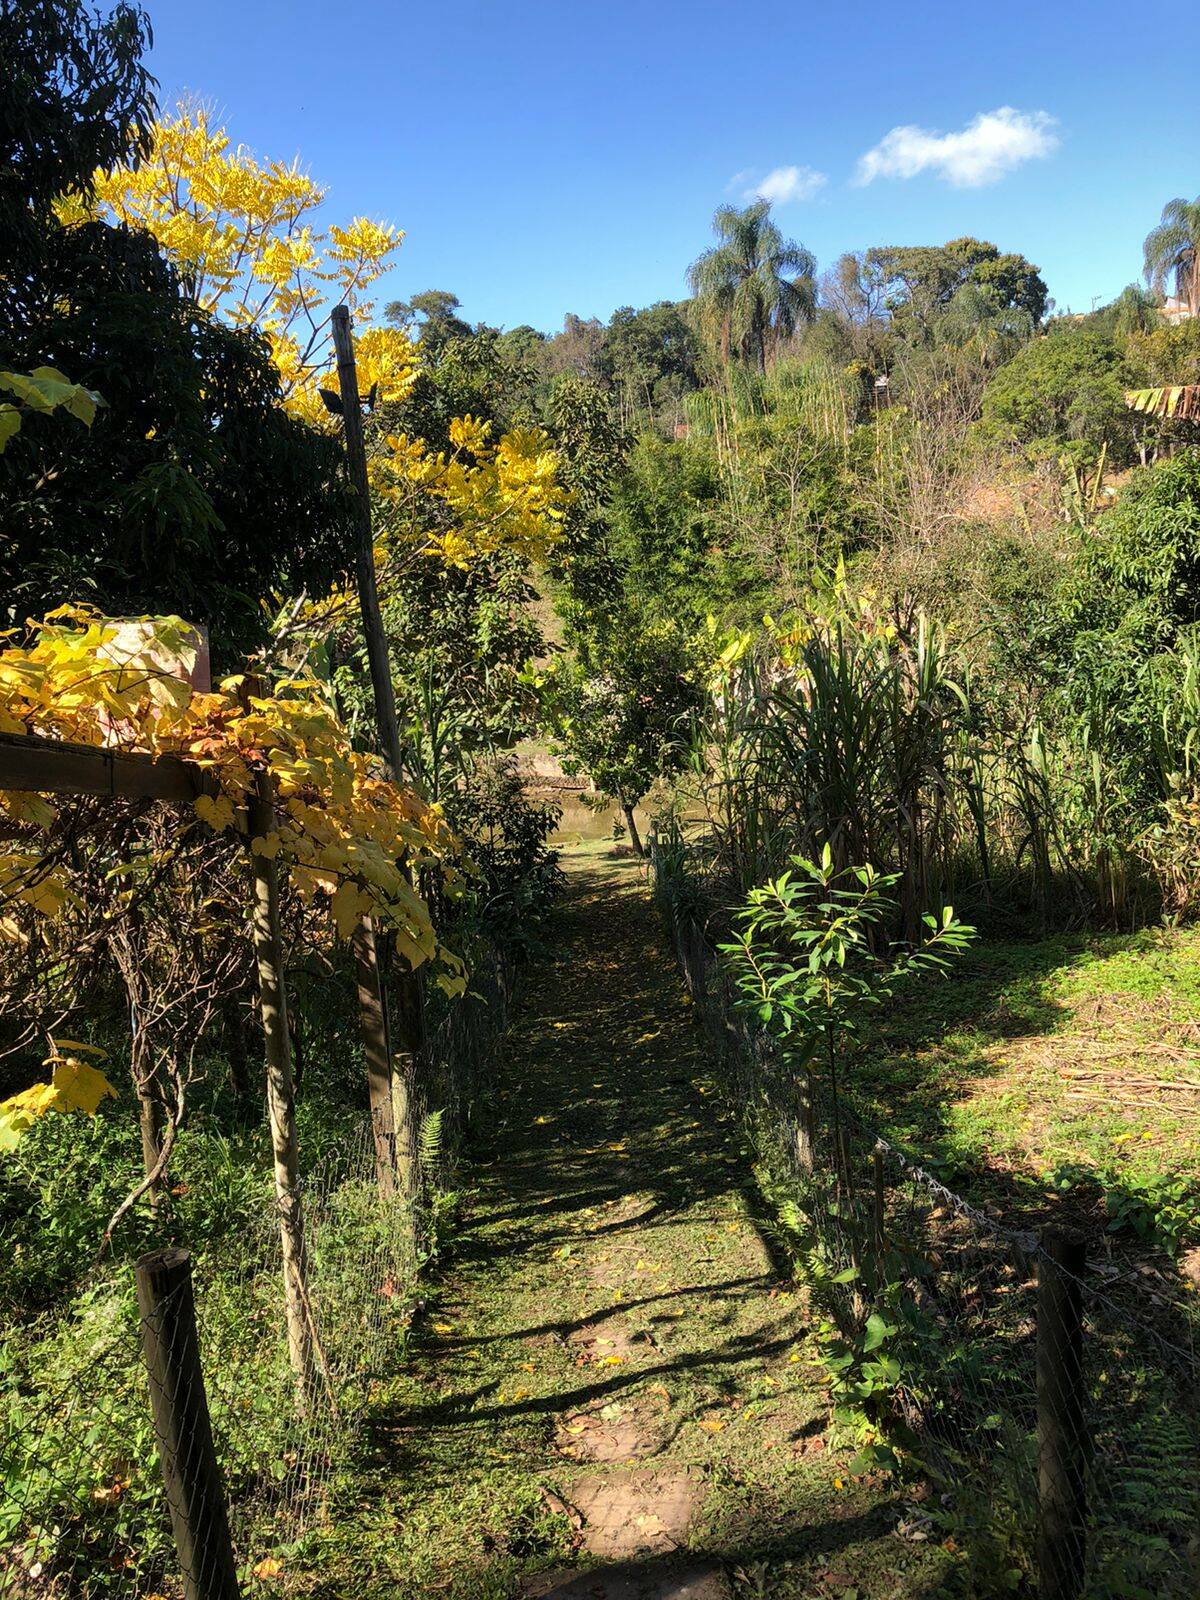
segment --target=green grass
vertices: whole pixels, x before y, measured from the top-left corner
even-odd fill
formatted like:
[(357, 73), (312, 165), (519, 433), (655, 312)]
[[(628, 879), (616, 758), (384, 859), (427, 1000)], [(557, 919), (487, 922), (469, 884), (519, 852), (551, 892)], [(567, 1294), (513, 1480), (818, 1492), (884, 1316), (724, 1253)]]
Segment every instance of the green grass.
[(947, 981), (903, 994), (873, 1026), (849, 1071), (855, 1096), (870, 1121), (940, 1167), (961, 1188), (1002, 1200), (1008, 1213), (1025, 1205), (1039, 1206), (1048, 1193), (1076, 1190), (1097, 1200), (1123, 1189), (1187, 1188), (1200, 1180), (1200, 1095), (1155, 1088), (1156, 1083), (1200, 1082), (1200, 929), (1167, 929), (1131, 934), (1061, 935), (1037, 941), (981, 941), (970, 950)]

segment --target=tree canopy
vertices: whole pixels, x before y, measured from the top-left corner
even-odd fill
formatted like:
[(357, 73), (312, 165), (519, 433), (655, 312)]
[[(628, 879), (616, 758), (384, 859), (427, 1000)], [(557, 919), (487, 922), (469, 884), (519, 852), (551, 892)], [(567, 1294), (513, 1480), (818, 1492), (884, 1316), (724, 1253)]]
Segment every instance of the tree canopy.
[[(59, 415), (32, 415), (0, 460), (0, 581), (7, 607), (20, 619), (73, 599), (121, 610), (181, 611), (212, 628), (218, 654), (256, 638), (263, 626), (261, 603), (281, 583), (327, 585), (345, 561), (345, 500), (332, 443), (283, 412), (280, 375), (260, 334), (224, 326), (194, 300), (149, 233), (87, 217), (105, 172), (134, 172), (153, 146), (152, 82), (140, 59), (150, 34), (143, 13), (123, 3), (101, 18), (77, 1), (0, 8), (0, 34), (25, 70), (4, 77), (0, 126), (0, 368), (26, 373), (46, 364), (99, 394), (103, 403), (86, 436)], [(60, 218), (55, 197), (65, 190), (76, 196), (69, 219)]]
[(1031, 329), (1039, 324), (1047, 312), (1048, 290), (1036, 267), (1017, 253), (1001, 253), (994, 244), (965, 236), (941, 246), (890, 246), (873, 248), (866, 253), (864, 267), (874, 295), (880, 295), (897, 329), (910, 343), (930, 343), (935, 339), (937, 323), (964, 289), (971, 285), (994, 312), (1021, 313)]

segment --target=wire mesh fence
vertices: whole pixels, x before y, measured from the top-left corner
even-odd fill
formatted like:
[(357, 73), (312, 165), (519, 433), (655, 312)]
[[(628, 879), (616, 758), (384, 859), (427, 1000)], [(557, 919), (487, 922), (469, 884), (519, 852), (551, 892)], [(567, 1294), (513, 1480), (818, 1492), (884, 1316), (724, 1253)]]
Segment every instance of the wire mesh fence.
[(732, 984), (695, 914), (695, 890), (656, 852), (655, 888), (689, 994), (710, 1040), (721, 1089), (744, 1117), (780, 1222), (823, 1317), (823, 1358), (830, 1373), (835, 1417), (868, 1443), (858, 1462), (863, 1469), (892, 1466), (900, 1449), (934, 1491), (910, 1510), (908, 1534), (953, 1539), (989, 1566), (999, 1585), (1059, 1600), (1106, 1600), (1134, 1596), (1190, 1600), (1200, 1593), (1200, 1368), (1186, 1317), (1155, 1326), (1121, 1282), (1111, 1287), (1088, 1268), (1081, 1240), (1011, 1226), (966, 1202), (900, 1148), (878, 1136), (823, 1084), (797, 1084), (771, 1040), (734, 1008)]
[[(378, 1183), (377, 1142), (368, 1118), (304, 1173), (298, 1190), (306, 1258), (302, 1300), (314, 1357), (307, 1381), (298, 1381), (283, 1313), (284, 1283), (279, 1210), (266, 1175), (249, 1227), (187, 1261), (186, 1285), (174, 1282), (149, 1306), (127, 1262), (96, 1270), (76, 1300), (71, 1317), (15, 1330), (0, 1354), (0, 1596), (4, 1600), (233, 1594), (252, 1574), (282, 1579), (306, 1533), (326, 1519), (338, 1479), (380, 1389), (399, 1369), (422, 1266), (433, 1251), (457, 1141), (486, 1089), (511, 1000), (512, 970), (494, 949), (475, 966), (467, 994), (432, 1022), (420, 1083), (422, 1181), (410, 1198)], [(220, 1493), (215, 1503), (202, 1471), (206, 1429)], [(187, 1367), (179, 1328), (194, 1327), (195, 1365)]]

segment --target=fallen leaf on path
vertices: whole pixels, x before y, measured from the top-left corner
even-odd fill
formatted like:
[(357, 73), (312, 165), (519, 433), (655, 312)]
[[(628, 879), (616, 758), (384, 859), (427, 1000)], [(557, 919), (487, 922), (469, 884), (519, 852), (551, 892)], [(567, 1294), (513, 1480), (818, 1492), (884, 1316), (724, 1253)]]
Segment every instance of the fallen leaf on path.
[(666, 1532), (666, 1526), (655, 1513), (643, 1513), (636, 1516), (636, 1525), (643, 1533), (660, 1534)]

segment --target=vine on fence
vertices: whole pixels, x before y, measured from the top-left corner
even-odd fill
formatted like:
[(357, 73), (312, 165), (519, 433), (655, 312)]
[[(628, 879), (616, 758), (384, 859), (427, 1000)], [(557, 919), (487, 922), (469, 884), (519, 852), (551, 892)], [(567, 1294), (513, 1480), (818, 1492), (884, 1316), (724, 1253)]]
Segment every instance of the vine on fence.
[[(427, 904), (410, 880), (433, 873), (452, 894), (459, 882), (458, 843), (438, 807), (379, 775), (370, 758), (354, 750), (320, 683), (298, 676), (257, 694), (248, 678), (229, 678), (214, 692), (199, 691), (189, 680), (197, 657), (197, 634), (177, 617), (116, 621), (70, 605), (32, 626), (29, 641), (0, 650), (0, 732), (184, 759), (199, 769), (212, 789), (196, 798), (193, 830), (183, 821), (175, 830), (184, 836), (197, 828), (244, 837), (256, 855), (286, 860), (300, 899), (327, 918), (339, 937), (348, 938), (366, 915), (391, 932), (397, 950), (412, 967), (432, 962), (447, 994), (461, 993), (466, 981), (461, 961), (439, 943)], [(0, 942), (24, 952), (69, 910), (87, 912), (75, 867), (74, 806), (26, 792), (0, 792)], [(10, 1121), (74, 1103), (87, 1110), (99, 1073), (64, 1059), (56, 1063), (56, 1082), (25, 1093), (18, 1108), (6, 1102)], [(253, 838), (248, 802), (265, 776), (276, 800), (276, 826)], [(127, 880), (132, 898), (136, 880), (154, 866), (140, 857), (109, 862), (103, 888)], [(117, 855), (131, 850), (128, 840), (118, 839)]]

